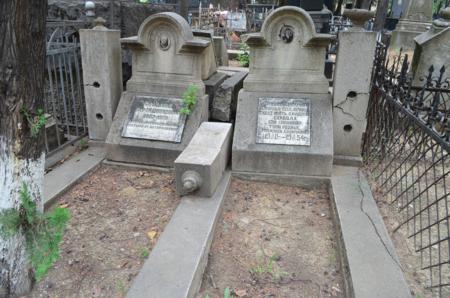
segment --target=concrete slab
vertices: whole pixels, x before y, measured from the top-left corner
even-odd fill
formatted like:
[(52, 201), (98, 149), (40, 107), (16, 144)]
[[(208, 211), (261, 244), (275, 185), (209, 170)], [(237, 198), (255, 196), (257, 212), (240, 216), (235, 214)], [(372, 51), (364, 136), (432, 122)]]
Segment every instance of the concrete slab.
[(147, 297), (156, 298), (179, 298), (194, 297), (200, 287), (203, 273), (206, 266), (209, 251), (216, 223), (229, 187), (231, 176), (230, 172), (226, 172), (214, 195), (210, 198), (201, 198), (188, 196), (184, 197), (172, 217), (137, 277), (127, 295), (128, 298), (143, 298)]
[(334, 212), (340, 229), (339, 234), (340, 250), (343, 267), (347, 297), (367, 298), (384, 297), (411, 297), (409, 287), (405, 280), (401, 266), (390, 238), (371, 192), (368, 182), (359, 168), (355, 167), (334, 166), (331, 180)]
[(101, 147), (90, 147), (79, 154), (75, 155), (66, 161), (61, 165), (55, 168), (44, 177), (44, 209), (49, 208), (51, 204), (55, 201), (55, 199), (63, 193), (85, 175), (97, 167), (105, 157), (105, 149)]

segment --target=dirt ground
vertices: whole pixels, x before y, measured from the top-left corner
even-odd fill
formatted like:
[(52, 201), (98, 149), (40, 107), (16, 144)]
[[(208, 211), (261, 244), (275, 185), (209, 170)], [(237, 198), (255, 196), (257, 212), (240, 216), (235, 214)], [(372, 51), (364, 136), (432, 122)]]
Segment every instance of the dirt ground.
[(221, 219), (219, 219), (210, 253), (208, 265), (203, 278), (202, 286), (197, 298), (211, 298), (226, 297), (226, 292), (230, 292), (230, 297), (261, 297), (272, 298), (287, 297), (291, 298), (304, 297), (345, 297), (343, 290), (343, 280), (338, 261), (336, 233), (332, 220), (329, 197), (326, 187), (310, 190), (301, 188), (233, 179)]
[(61, 257), (43, 280), (37, 284), (29, 297), (123, 297), (143, 264), (178, 204), (180, 199), (175, 193), (174, 178), (172, 174), (105, 166), (101, 166), (98, 170), (81, 181), (58, 200), (57, 204), (69, 208), (71, 213), (71, 218), (64, 236), (61, 251)]
[(400, 260), (405, 277), (410, 287), (412, 296), (419, 298), (427, 298), (436, 297), (431, 290), (425, 288), (428, 278), (427, 271), (421, 269), (421, 261), (420, 254), (416, 253), (415, 254), (413, 241), (408, 238), (404, 227), (395, 231), (399, 224), (399, 215), (395, 207), (388, 203), (390, 199), (385, 197), (379, 192), (376, 189), (373, 193), (385, 224), (396, 249), (396, 252)]

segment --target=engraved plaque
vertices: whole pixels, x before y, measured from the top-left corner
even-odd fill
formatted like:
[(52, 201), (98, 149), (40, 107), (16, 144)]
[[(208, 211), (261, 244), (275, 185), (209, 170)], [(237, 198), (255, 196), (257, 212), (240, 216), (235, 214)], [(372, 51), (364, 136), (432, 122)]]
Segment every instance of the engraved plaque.
[(185, 124), (186, 116), (179, 113), (182, 104), (180, 99), (148, 96), (135, 96), (133, 99), (127, 121), (126, 121), (122, 131), (122, 137), (131, 138), (154, 140), (173, 142), (180, 143)]
[(265, 144), (295, 145), (310, 146), (311, 137), (310, 128), (310, 99), (267, 98), (259, 98), (258, 117), (257, 128), (256, 143)]

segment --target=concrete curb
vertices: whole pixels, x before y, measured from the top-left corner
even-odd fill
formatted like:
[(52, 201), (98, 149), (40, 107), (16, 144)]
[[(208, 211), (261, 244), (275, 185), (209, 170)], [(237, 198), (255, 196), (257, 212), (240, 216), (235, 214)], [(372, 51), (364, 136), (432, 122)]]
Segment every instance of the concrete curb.
[(203, 198), (187, 196), (183, 198), (151, 253), (127, 294), (127, 298), (142, 298), (146, 297), (157, 298), (176, 298), (195, 297), (201, 284), (203, 274), (207, 263), (209, 250), (212, 242), (216, 223), (221, 213), (224, 200), (227, 194), (231, 179), (231, 175), (228, 170), (224, 175), (215, 193), (211, 198)]
[(62, 164), (51, 171), (44, 176), (44, 210), (48, 209), (53, 204), (56, 199), (87, 174), (97, 168), (105, 157), (105, 150), (101, 147), (90, 147), (79, 154), (73, 156)]
[(390, 238), (371, 192), (369, 185), (365, 177), (357, 167), (334, 166), (330, 193), (335, 220), (338, 231), (339, 252), (341, 259), (341, 266), (344, 274), (346, 297), (369, 298), (381, 297), (385, 298), (394, 297), (398, 298), (411, 297), (409, 287), (405, 280), (402, 269), (393, 244)]

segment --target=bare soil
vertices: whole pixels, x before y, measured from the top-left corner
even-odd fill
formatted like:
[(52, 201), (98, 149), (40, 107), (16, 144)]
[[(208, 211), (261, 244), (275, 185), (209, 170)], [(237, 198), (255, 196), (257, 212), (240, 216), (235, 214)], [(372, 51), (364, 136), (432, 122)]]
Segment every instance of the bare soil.
[(124, 297), (136, 276), (181, 199), (175, 193), (174, 179), (173, 174), (151, 171), (127, 169), (103, 165), (91, 175), (85, 178), (59, 199), (57, 204), (70, 208), (71, 218), (63, 239), (60, 258), (44, 279), (37, 284), (29, 297)]
[(343, 280), (338, 260), (336, 233), (332, 220), (330, 201), (326, 187), (309, 190), (301, 188), (233, 179), (230, 191), (226, 200), (222, 217), (218, 223), (210, 252), (209, 261), (198, 298), (211, 297), (223, 297), (227, 287), (233, 297), (345, 297), (343, 290)]

